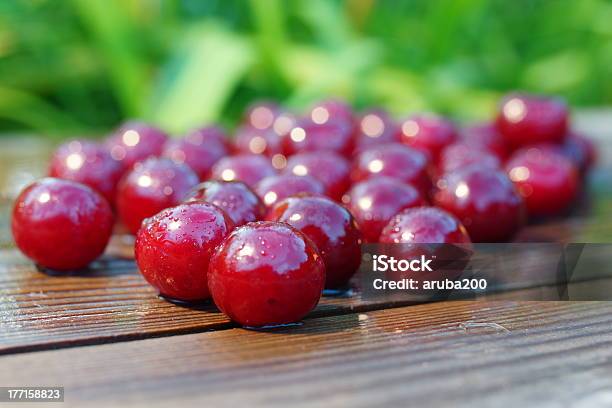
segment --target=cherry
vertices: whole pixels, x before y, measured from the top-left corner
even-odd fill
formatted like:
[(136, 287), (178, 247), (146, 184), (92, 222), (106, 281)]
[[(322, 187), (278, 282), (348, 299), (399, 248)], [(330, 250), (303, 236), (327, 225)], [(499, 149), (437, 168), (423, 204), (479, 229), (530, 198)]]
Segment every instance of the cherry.
[(288, 173), (300, 176), (309, 175), (320, 181), (325, 187), (326, 195), (336, 200), (340, 200), (345, 191), (350, 187), (350, 165), (348, 161), (340, 155), (329, 152), (312, 152), (297, 154), (289, 158), (284, 173)]
[(291, 174), (285, 174), (267, 177), (259, 182), (255, 189), (259, 196), (268, 207), (272, 206), (282, 199), (301, 193), (323, 194), (325, 189), (322, 183), (311, 176), (306, 175), (302, 176), (298, 176)]
[(201, 129), (188, 134), (184, 138), (171, 140), (167, 142), (164, 148), (163, 156), (169, 158), (177, 163), (185, 163), (194, 170), (200, 179), (207, 179), (210, 175), (211, 168), (217, 161), (229, 153), (222, 135), (217, 135), (218, 128), (210, 128), (210, 130), (206, 129)]
[(275, 121), (280, 114), (280, 109), (275, 103), (269, 102), (257, 102), (249, 106), (243, 119), (243, 123), (247, 127), (261, 131), (272, 130)]
[(352, 128), (343, 122), (329, 121), (320, 124), (305, 120), (296, 123), (283, 138), (284, 153), (288, 156), (301, 152), (326, 151), (331, 151), (346, 156), (350, 156), (354, 147), (354, 139), (352, 133)]
[(437, 162), (438, 156), (443, 148), (457, 140), (457, 132), (452, 122), (442, 117), (431, 114), (422, 114), (413, 116), (401, 122), (400, 126), (399, 135), (401, 142), (407, 145), (427, 152), (430, 156), (433, 162)]
[(184, 301), (195, 301), (210, 298), (207, 276), (210, 260), (215, 250), (233, 227), (231, 220), (222, 210), (213, 204), (201, 202), (190, 202), (166, 209), (152, 217), (145, 220), (137, 235), (135, 243), (135, 259), (144, 278), (162, 295), (172, 299)]
[(107, 139), (106, 144), (113, 158), (121, 163), (126, 170), (131, 168), (136, 162), (144, 160), (152, 156), (157, 156), (161, 155), (164, 145), (168, 138), (167, 134), (156, 128), (141, 122), (133, 121), (124, 124), (118, 129)]
[(561, 148), (563, 154), (567, 157), (575, 164), (582, 174), (587, 173), (591, 167), (596, 163), (596, 150), (595, 146), (591, 140), (584, 136), (575, 132), (571, 132), (566, 138)]
[(473, 242), (499, 242), (510, 239), (520, 228), (524, 222), (524, 203), (509, 179), (502, 171), (479, 165), (473, 165), (458, 169), (445, 175), (437, 182), (438, 190), (434, 196), (434, 203), (439, 207), (455, 215), (466, 228)]
[(59, 146), (52, 157), (49, 172), (49, 176), (75, 181), (85, 184), (92, 188), (105, 197), (111, 205), (115, 203), (116, 188), (123, 171), (123, 167), (111, 157), (110, 153), (101, 145), (92, 141), (80, 140), (73, 140)]
[(358, 124), (356, 138), (356, 147), (358, 151), (379, 145), (388, 143), (399, 142), (398, 135), (398, 127), (386, 111), (380, 110), (370, 110), (361, 115), (358, 120)]
[(101, 195), (86, 185), (71, 181), (54, 178), (44, 178), (31, 184), (22, 191), (15, 202), (12, 214), (12, 231), (17, 247), (28, 257), (41, 266), (57, 270), (73, 270), (83, 268), (103, 253), (110, 238), (114, 222), (111, 207)]
[(258, 222), (238, 227), (228, 236), (218, 249), (211, 261), (208, 273), (209, 288), (215, 303), (222, 312), (241, 325), (256, 327), (291, 323), (300, 320), (315, 307), (319, 300), (325, 283), (325, 268), (322, 258), (312, 241), (299, 231), (286, 223)]
[(219, 180), (230, 181), (242, 181), (248, 185), (253, 186), (262, 179), (269, 176), (277, 174), (277, 172), (273, 166), (269, 158), (261, 155), (245, 154), (239, 154), (234, 156), (225, 157), (221, 159), (213, 166), (212, 173), (212, 178)]
[(511, 179), (526, 203), (527, 211), (530, 216), (548, 216), (557, 215), (568, 209), (577, 196), (579, 182), (578, 171), (572, 162), (561, 154), (553, 150), (534, 147), (518, 150), (513, 154), (506, 165), (506, 169)]
[(343, 101), (332, 99), (321, 101), (312, 106), (308, 114), (308, 118), (315, 124), (324, 124), (334, 122), (343, 124), (347, 127), (353, 127), (354, 115), (350, 106)]
[(274, 131), (270, 129), (262, 130), (253, 127), (243, 126), (236, 131), (235, 140), (235, 150), (240, 153), (261, 154), (271, 157), (275, 155), (283, 153), (281, 137)]
[(257, 221), (261, 220), (265, 216), (266, 208), (263, 203), (252, 189), (242, 182), (236, 181), (214, 181), (204, 182), (197, 186), (188, 194), (187, 201), (204, 201), (216, 205), (226, 212), (233, 222), (235, 226), (239, 226), (249, 222)]
[(118, 187), (117, 200), (117, 209), (120, 218), (126, 226), (130, 233), (136, 234), (143, 220), (154, 215), (164, 209), (178, 204), (183, 200), (191, 188), (198, 183), (198, 176), (186, 164), (178, 164), (166, 158), (151, 158), (145, 161), (135, 164), (134, 169), (124, 176)]
[(398, 143), (392, 143), (369, 148), (360, 153), (355, 159), (353, 167), (352, 176), (353, 180), (360, 181), (370, 177), (380, 175), (392, 177), (414, 186), (425, 195), (428, 193), (431, 187), (431, 182), (428, 172), (428, 167), (429, 161), (427, 155), (419, 151)]
[(276, 205), (268, 216), (268, 220), (284, 222), (298, 229), (314, 242), (322, 256), (326, 269), (326, 282), (325, 287), (332, 289), (341, 287), (347, 284), (359, 267), (361, 260), (361, 235), (353, 217), (346, 208), (325, 197), (306, 196), (302, 197), (291, 197), (281, 201)]
[(473, 146), (481, 150), (486, 150), (497, 156), (500, 161), (505, 161), (509, 154), (509, 148), (503, 136), (499, 132), (494, 123), (482, 123), (478, 124), (475, 124), (462, 129), (461, 133), (463, 137), (463, 142), (470, 146)]
[(456, 142), (444, 148), (441, 153), (438, 165), (439, 174), (443, 174), (449, 172), (474, 164), (478, 164), (485, 167), (493, 169), (499, 169), (501, 165), (500, 160), (496, 155), (488, 150), (471, 145), (465, 142)]
[(547, 142), (560, 143), (566, 134), (569, 114), (567, 106), (563, 100), (556, 98), (547, 98), (533, 95), (521, 94), (512, 94), (507, 96), (502, 100), (496, 120), (496, 126), (512, 149), (528, 145)]
[(347, 204), (349, 209), (357, 221), (366, 242), (378, 242), (381, 231), (393, 216), (403, 209), (423, 205), (425, 202), (418, 190), (410, 185), (389, 177), (377, 176), (355, 184), (343, 199)]

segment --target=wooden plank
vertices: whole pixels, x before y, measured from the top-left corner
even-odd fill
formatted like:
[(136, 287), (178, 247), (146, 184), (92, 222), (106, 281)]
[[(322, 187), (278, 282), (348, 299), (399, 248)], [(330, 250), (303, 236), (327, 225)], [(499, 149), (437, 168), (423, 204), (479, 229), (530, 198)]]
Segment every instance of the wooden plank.
[(603, 302), (446, 302), (307, 320), (300, 326), (264, 331), (238, 329), (96, 346), (1, 356), (0, 384), (15, 386), (65, 386), (66, 406), (108, 406), (120, 403), (124, 406), (166, 406), (171, 402), (176, 405), (235, 406), (283, 406), (287, 405), (330, 406), (456, 406), (472, 407), (537, 405), (554, 406), (604, 406), (609, 395), (605, 390), (612, 386), (612, 303)]

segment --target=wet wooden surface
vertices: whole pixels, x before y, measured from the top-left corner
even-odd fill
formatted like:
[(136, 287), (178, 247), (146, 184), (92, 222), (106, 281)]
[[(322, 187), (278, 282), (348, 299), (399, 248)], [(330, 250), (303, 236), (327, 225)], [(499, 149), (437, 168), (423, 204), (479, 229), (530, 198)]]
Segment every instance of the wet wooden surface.
[[(86, 274), (56, 277), (39, 271), (13, 248), (8, 227), (10, 202), (21, 186), (43, 171), (49, 147), (27, 139), (0, 140), (0, 294), (0, 386), (66, 386), (66, 405), (83, 406), (85, 402), (102, 407), (120, 401), (129, 406), (168, 406), (168, 402), (212, 406), (237, 404), (352, 406), (406, 405), (437, 406), (451, 403), (458, 406), (514, 406), (526, 403), (554, 406), (588, 406), (612, 400), (612, 302), (517, 302), (521, 295), (544, 288), (529, 288), (497, 295), (489, 301), (458, 301), (413, 305), (363, 300), (358, 290), (345, 297), (326, 297), (302, 325), (265, 331), (239, 329), (208, 303), (193, 308), (175, 305), (158, 298), (144, 282), (129, 257), (129, 243), (116, 236), (108, 254)], [(612, 128), (609, 114), (592, 111), (577, 116), (578, 126), (600, 141), (600, 167), (591, 175), (589, 192), (582, 206), (568, 218), (532, 225), (520, 233), (519, 241), (612, 242)], [(602, 290), (612, 290), (612, 281), (588, 279), (572, 285), (596, 285)]]

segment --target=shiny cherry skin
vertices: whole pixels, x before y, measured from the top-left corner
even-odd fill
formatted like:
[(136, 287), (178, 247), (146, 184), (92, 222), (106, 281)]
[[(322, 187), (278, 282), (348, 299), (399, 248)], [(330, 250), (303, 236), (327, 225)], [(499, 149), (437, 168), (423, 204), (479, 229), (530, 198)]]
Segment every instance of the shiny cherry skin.
[(105, 197), (112, 206), (115, 202), (115, 198), (117, 185), (123, 173), (123, 167), (116, 161), (111, 156), (107, 149), (100, 144), (91, 141), (81, 140), (73, 140), (59, 146), (52, 156), (49, 172), (49, 176), (75, 181), (87, 185)]
[(496, 119), (496, 126), (511, 148), (515, 149), (524, 146), (541, 143), (561, 143), (567, 132), (569, 116), (568, 107), (563, 100), (556, 98), (550, 98), (524, 94), (512, 94), (505, 97), (502, 101)]
[(494, 123), (480, 123), (467, 126), (461, 130), (461, 134), (463, 137), (462, 141), (468, 145), (473, 146), (481, 150), (486, 150), (497, 156), (500, 161), (505, 161), (511, 152), (504, 138), (498, 130)]
[(269, 129), (261, 130), (253, 127), (243, 126), (236, 131), (235, 138), (235, 151), (239, 153), (254, 154), (262, 154), (272, 158), (275, 155), (283, 153), (282, 140), (280, 136), (273, 130)]
[(17, 247), (28, 257), (38, 264), (49, 269), (64, 271), (82, 269), (104, 252), (111, 235), (114, 222), (112, 210), (108, 202), (98, 193), (86, 185), (72, 181), (54, 178), (43, 178), (26, 187), (17, 198), (12, 213), (12, 233)]
[(563, 155), (551, 149), (543, 149), (535, 147), (522, 149), (515, 152), (506, 164), (506, 169), (510, 178), (514, 183), (520, 195), (524, 198), (529, 216), (537, 217), (558, 215), (568, 209), (574, 201), (578, 193), (579, 183), (578, 171), (573, 163)]
[(331, 151), (346, 156), (350, 156), (354, 148), (354, 138), (352, 132), (352, 128), (342, 122), (329, 121), (324, 123), (319, 124), (308, 120), (297, 121), (295, 126), (291, 128), (287, 134), (282, 136), (283, 140), (283, 147), (285, 155), (290, 156), (300, 152)]
[(168, 135), (161, 130), (142, 122), (132, 121), (124, 124), (118, 129), (107, 139), (106, 144), (112, 157), (120, 163), (127, 170), (131, 169), (136, 162), (141, 161), (153, 156), (160, 156), (168, 139)]
[(229, 154), (226, 145), (215, 137), (206, 137), (206, 133), (203, 129), (189, 134), (180, 139), (174, 139), (167, 142), (164, 148), (162, 155), (179, 164), (185, 163), (195, 172), (201, 180), (209, 178), (212, 167), (218, 160)]
[(585, 136), (575, 132), (572, 132), (567, 135), (564, 142), (561, 146), (562, 153), (572, 161), (583, 175), (587, 173), (593, 166), (597, 160), (596, 153), (596, 148), (593, 142)]
[(270, 176), (260, 181), (256, 186), (255, 190), (266, 206), (271, 207), (281, 200), (302, 193), (310, 193), (318, 195), (324, 194), (325, 188), (322, 183), (310, 175), (298, 176), (291, 174), (281, 174), (283, 175)]
[(334, 99), (321, 101), (313, 105), (307, 115), (312, 122), (318, 124), (324, 124), (334, 122), (341, 123), (350, 128), (352, 128), (354, 124), (354, 114), (352, 108), (346, 103), (340, 100)]
[(419, 191), (414, 187), (393, 178), (382, 176), (377, 176), (355, 184), (343, 199), (354, 217), (362, 232), (365, 242), (378, 242), (382, 230), (392, 217), (400, 211), (407, 208), (425, 205), (425, 201)]
[(359, 152), (369, 148), (384, 144), (399, 142), (398, 135), (398, 126), (388, 113), (383, 110), (373, 109), (362, 114), (357, 121), (356, 142), (356, 151)]
[(456, 141), (458, 137), (454, 124), (447, 119), (433, 114), (423, 114), (410, 117), (400, 123), (399, 136), (401, 142), (411, 147), (424, 151), (428, 153), (433, 162), (437, 162), (439, 154), (444, 147)]
[(208, 274), (209, 287), (214, 301), (218, 308), (235, 322), (245, 326), (257, 327), (292, 323), (300, 320), (316, 306), (320, 298), (325, 282), (325, 265), (314, 243), (301, 232), (285, 223), (265, 222), (257, 222), (238, 227), (228, 236), (218, 249), (211, 261)]
[(198, 185), (188, 194), (187, 201), (202, 201), (211, 203), (217, 206), (226, 212), (233, 222), (236, 227), (247, 223), (261, 220), (265, 217), (266, 207), (254, 191), (243, 182), (235, 181), (221, 181), (211, 180)]
[(473, 165), (458, 169), (447, 174), (437, 182), (438, 189), (434, 195), (434, 201), (435, 205), (449, 212), (457, 217), (466, 228), (473, 242), (500, 242), (510, 240), (524, 223), (525, 217), (524, 203), (511, 181), (503, 171), (477, 165)]
[(231, 220), (223, 210), (212, 204), (203, 202), (190, 202), (163, 210), (154, 216), (145, 220), (138, 232), (135, 243), (135, 259), (143, 277), (163, 296), (179, 301), (199, 301), (210, 297), (207, 277), (210, 260), (216, 249), (233, 228)]
[(300, 176), (309, 175), (317, 179), (324, 185), (326, 195), (336, 200), (340, 200), (342, 196), (350, 186), (351, 182), (350, 177), (350, 164), (345, 158), (337, 154), (330, 152), (311, 152), (294, 155), (290, 157), (283, 172)]
[(456, 142), (446, 147), (442, 150), (438, 164), (438, 168), (439, 174), (443, 174), (454, 171), (460, 168), (475, 164), (493, 169), (501, 169), (501, 164), (500, 159), (496, 155), (489, 151), (475, 146), (465, 142)]
[(145, 161), (137, 163), (132, 171), (125, 175), (118, 187), (116, 207), (120, 218), (130, 233), (136, 234), (143, 220), (154, 215), (164, 209), (178, 204), (185, 198), (187, 194), (199, 181), (197, 175), (186, 164), (178, 164), (166, 158), (151, 158)]
[(352, 175), (353, 181), (360, 181), (370, 177), (379, 175), (392, 177), (416, 187), (422, 194), (427, 195), (431, 187), (431, 181), (428, 172), (429, 160), (427, 155), (420, 151), (398, 143), (392, 143), (369, 148), (360, 153), (354, 160)]
[(245, 127), (262, 131), (272, 130), (275, 121), (280, 114), (281, 110), (277, 104), (271, 102), (261, 101), (250, 105), (247, 109), (243, 119), (243, 123)]
[(262, 155), (246, 154), (239, 154), (234, 156), (225, 157), (221, 159), (213, 166), (212, 173), (212, 178), (225, 181), (241, 181), (252, 187), (256, 185), (263, 178), (277, 174), (277, 170), (273, 167), (270, 159)]
[(325, 288), (332, 289), (339, 288), (347, 284), (360, 266), (361, 258), (361, 234), (353, 217), (347, 209), (326, 197), (316, 196), (304, 196), (300, 197), (291, 197), (277, 203), (268, 216), (268, 220), (286, 223), (298, 229), (312, 240), (320, 252), (326, 268), (326, 281)]

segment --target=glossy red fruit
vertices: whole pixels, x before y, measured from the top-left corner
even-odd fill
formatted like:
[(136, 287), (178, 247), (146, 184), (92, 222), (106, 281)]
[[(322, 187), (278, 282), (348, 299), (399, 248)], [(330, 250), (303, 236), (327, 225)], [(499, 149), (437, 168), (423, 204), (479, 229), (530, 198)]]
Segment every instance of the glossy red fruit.
[(168, 138), (167, 134), (156, 128), (141, 122), (132, 121), (124, 124), (118, 129), (107, 139), (106, 144), (112, 157), (116, 160), (121, 163), (126, 170), (131, 168), (136, 162), (144, 160), (152, 156), (160, 156), (164, 146)]
[(274, 131), (270, 129), (262, 130), (247, 126), (243, 126), (236, 131), (235, 140), (235, 150), (240, 153), (253, 154), (262, 154), (271, 157), (277, 154), (282, 154), (283, 152), (281, 137)]
[(381, 231), (393, 216), (403, 209), (413, 207), (425, 205), (425, 201), (420, 193), (415, 187), (392, 178), (383, 176), (377, 176), (355, 184), (343, 199), (347, 204), (350, 211), (357, 221), (366, 242), (378, 242)]
[(528, 145), (548, 142), (553, 143), (561, 143), (567, 132), (569, 113), (567, 105), (563, 100), (556, 98), (550, 98), (524, 94), (510, 94), (502, 100), (496, 120), (496, 126), (512, 149)]
[(58, 147), (52, 157), (49, 172), (49, 176), (70, 180), (82, 183), (92, 188), (105, 197), (110, 204), (114, 205), (117, 185), (123, 173), (123, 167), (116, 161), (111, 156), (107, 149), (103, 146), (95, 142), (83, 140), (73, 140)]
[(413, 116), (404, 120), (400, 124), (399, 137), (401, 142), (411, 147), (427, 152), (430, 156), (433, 162), (437, 162), (438, 156), (443, 148), (457, 140), (457, 131), (453, 123), (442, 117), (431, 114), (422, 114)]
[(163, 156), (168, 158), (179, 164), (185, 163), (195, 172), (201, 180), (209, 178), (212, 167), (218, 160), (230, 153), (221, 137), (216, 135), (217, 129), (212, 127), (211, 130), (201, 129), (188, 134), (184, 137), (180, 139), (174, 139), (167, 142), (163, 151)]
[(203, 201), (211, 203), (219, 207), (226, 212), (233, 222), (235, 226), (239, 226), (249, 222), (263, 220), (267, 208), (252, 189), (242, 182), (236, 181), (212, 181), (204, 182), (197, 186), (188, 194), (187, 201)]
[(587, 173), (593, 166), (597, 160), (596, 153), (596, 148), (593, 142), (585, 136), (575, 132), (572, 132), (566, 136), (565, 140), (561, 147), (563, 154), (571, 160), (577, 167), (582, 174)]
[(273, 127), (275, 122), (281, 111), (276, 103), (259, 101), (249, 106), (243, 119), (243, 122), (246, 127), (262, 131), (271, 130)]
[(465, 127), (460, 131), (463, 137), (462, 141), (468, 145), (473, 146), (477, 148), (486, 150), (496, 155), (500, 161), (505, 161), (509, 154), (510, 153), (509, 148), (503, 136), (499, 132), (494, 123), (481, 123)]
[(475, 164), (492, 169), (500, 169), (501, 163), (498, 157), (488, 150), (471, 145), (465, 142), (457, 142), (444, 148), (441, 153), (438, 165), (439, 174), (444, 174), (471, 165)]
[(313, 105), (308, 113), (308, 117), (313, 123), (321, 125), (334, 122), (338, 123), (342, 123), (348, 127), (352, 128), (354, 124), (354, 114), (351, 107), (346, 103), (339, 100), (331, 99), (327, 100), (321, 101)]
[(259, 182), (255, 189), (260, 198), (262, 199), (266, 206), (271, 207), (281, 200), (301, 193), (324, 194), (325, 188), (322, 183), (313, 177), (308, 175), (298, 176), (291, 174), (283, 174), (274, 176), (267, 177)]
[(111, 235), (114, 221), (111, 207), (102, 196), (87, 186), (72, 181), (53, 178), (44, 178), (26, 187), (17, 198), (12, 213), (12, 231), (17, 247), (28, 257), (41, 266), (57, 270), (73, 270), (83, 268), (103, 253)]
[(504, 172), (479, 165), (471, 165), (447, 174), (437, 182), (438, 189), (434, 196), (434, 203), (439, 207), (455, 215), (466, 228), (473, 242), (499, 242), (509, 240), (523, 226), (525, 217), (523, 201), (509, 179)]
[(212, 173), (212, 178), (225, 181), (241, 181), (252, 187), (263, 178), (277, 174), (276, 170), (272, 165), (270, 159), (262, 155), (242, 154), (238, 155), (222, 158), (213, 166)]
[(352, 175), (353, 181), (360, 181), (375, 176), (388, 176), (412, 185), (418, 189), (422, 194), (427, 195), (431, 187), (431, 181), (429, 177), (428, 170), (429, 161), (427, 155), (420, 151), (398, 143), (393, 143), (370, 148), (362, 152), (355, 158), (353, 168)]
[(281, 201), (274, 207), (268, 216), (269, 220), (287, 223), (301, 231), (315, 243), (323, 259), (326, 269), (326, 288), (333, 289), (345, 286), (360, 266), (361, 258), (361, 234), (352, 215), (346, 208), (325, 197), (303, 196), (305, 197), (291, 197)]
[(201, 202), (190, 202), (166, 209), (152, 217), (145, 220), (138, 232), (135, 244), (135, 259), (143, 276), (161, 295), (175, 300), (188, 301), (204, 300), (210, 297), (207, 275), (211, 258), (217, 248), (233, 227), (231, 220), (223, 211), (213, 204)]
[(398, 133), (398, 126), (389, 115), (388, 113), (382, 110), (370, 110), (361, 115), (357, 122), (356, 143), (356, 149), (358, 152), (368, 148), (388, 143), (399, 142)]
[(284, 153), (289, 156), (302, 152), (309, 152), (328, 151), (337, 153), (346, 156), (350, 156), (354, 148), (354, 140), (352, 132), (352, 128), (341, 122), (328, 122), (319, 124), (309, 121), (302, 120), (297, 123), (287, 134), (282, 136)]
[(210, 290), (214, 301), (221, 311), (239, 324), (256, 327), (292, 323), (300, 320), (315, 307), (319, 300), (325, 283), (325, 269), (322, 258), (312, 241), (299, 231), (285, 223), (260, 222), (247, 224), (234, 230), (221, 245), (211, 260), (208, 276)]
[(510, 178), (514, 183), (518, 191), (525, 201), (527, 207), (527, 211), (530, 216), (548, 216), (557, 215), (568, 209), (575, 199), (578, 192), (579, 182), (578, 172), (573, 163), (561, 154), (550, 149), (532, 148), (526, 148), (515, 152), (506, 164), (506, 169)]
[(120, 218), (131, 234), (135, 234), (140, 227), (143, 220), (154, 215), (164, 209), (178, 204), (185, 198), (187, 194), (199, 181), (197, 176), (186, 164), (178, 164), (166, 158), (152, 158), (135, 165), (133, 170), (126, 174), (120, 183), (118, 189), (116, 206)]
[(299, 176), (309, 175), (320, 181), (325, 187), (326, 196), (327, 195), (336, 200), (340, 200), (342, 196), (350, 186), (350, 164), (345, 158), (337, 154), (330, 152), (309, 152), (295, 155), (289, 158), (284, 174), (293, 174)]

